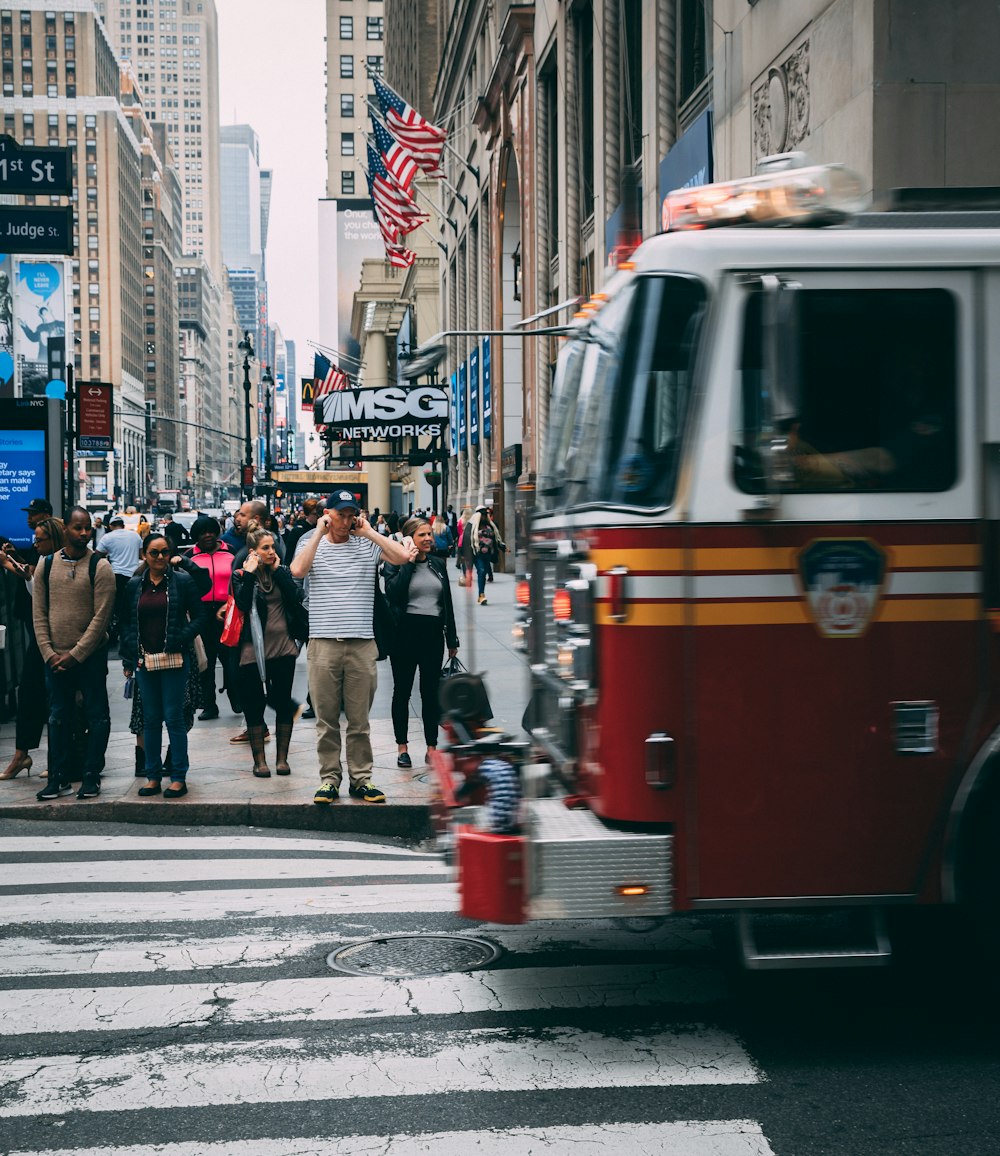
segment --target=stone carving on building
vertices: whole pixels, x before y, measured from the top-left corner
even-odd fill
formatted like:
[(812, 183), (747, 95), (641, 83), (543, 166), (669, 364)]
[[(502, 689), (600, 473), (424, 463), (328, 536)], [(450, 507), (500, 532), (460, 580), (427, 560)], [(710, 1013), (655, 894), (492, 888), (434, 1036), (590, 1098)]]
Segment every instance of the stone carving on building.
[(752, 88), (753, 159), (755, 164), (766, 156), (798, 149), (809, 133), (809, 40), (802, 43), (782, 62), (769, 68)]

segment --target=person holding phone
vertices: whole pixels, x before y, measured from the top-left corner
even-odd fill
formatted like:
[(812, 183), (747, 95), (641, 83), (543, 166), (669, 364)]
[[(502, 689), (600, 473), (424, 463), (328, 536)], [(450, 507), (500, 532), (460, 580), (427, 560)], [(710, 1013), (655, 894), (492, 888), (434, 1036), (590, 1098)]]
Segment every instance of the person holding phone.
[(329, 804), (337, 800), (342, 779), (340, 716), (342, 707), (347, 717), (346, 752), (351, 796), (361, 802), (385, 803), (385, 794), (371, 783), (373, 757), (370, 736), (369, 713), (377, 685), (377, 647), (373, 628), (378, 564), (382, 558), (398, 566), (415, 559), (417, 551), (411, 542), (398, 542), (375, 531), (362, 514), (355, 495), (344, 489), (331, 495), (312, 535), (302, 540), (290, 568), (294, 578), (309, 579), (309, 632), (308, 665), (311, 698), (317, 719), (317, 747), (322, 781), (313, 798), (316, 804)]

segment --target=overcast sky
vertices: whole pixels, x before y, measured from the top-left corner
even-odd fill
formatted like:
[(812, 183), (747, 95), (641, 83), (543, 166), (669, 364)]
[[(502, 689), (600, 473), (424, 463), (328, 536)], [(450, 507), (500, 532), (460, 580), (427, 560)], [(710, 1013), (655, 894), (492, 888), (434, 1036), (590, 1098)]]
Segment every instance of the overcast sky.
[(325, 195), (325, 0), (216, 0), (219, 30), (220, 114), (221, 124), (248, 123), (259, 137), (261, 167), (274, 170), (266, 257), (271, 323), (278, 326), (285, 338), (296, 341), (299, 376), (311, 372), (311, 351), (305, 342), (319, 337), (318, 312), (317, 201)]

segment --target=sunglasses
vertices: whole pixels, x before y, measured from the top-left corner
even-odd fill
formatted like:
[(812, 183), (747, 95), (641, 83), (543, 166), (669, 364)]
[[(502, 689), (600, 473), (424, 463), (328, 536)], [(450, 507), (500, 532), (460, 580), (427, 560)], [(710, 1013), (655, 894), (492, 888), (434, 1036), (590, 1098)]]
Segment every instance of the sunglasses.
[(146, 552), (148, 557), (169, 557), (172, 552), (168, 549), (150, 549)]

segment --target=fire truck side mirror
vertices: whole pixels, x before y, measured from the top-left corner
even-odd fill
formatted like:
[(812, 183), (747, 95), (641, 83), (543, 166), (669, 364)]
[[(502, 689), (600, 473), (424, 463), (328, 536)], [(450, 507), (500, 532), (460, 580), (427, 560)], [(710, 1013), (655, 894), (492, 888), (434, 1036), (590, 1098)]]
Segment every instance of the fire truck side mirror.
[(799, 354), (801, 337), (800, 315), (801, 303), (801, 284), (768, 274), (761, 279), (765, 295), (764, 321), (765, 333), (765, 374), (771, 406), (770, 421), (772, 428), (784, 429), (801, 415), (801, 379)]

